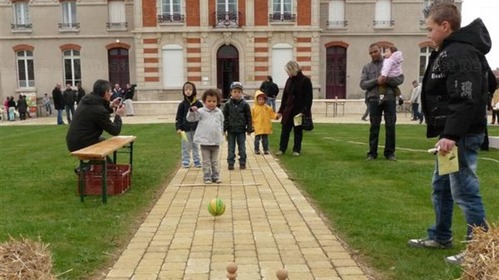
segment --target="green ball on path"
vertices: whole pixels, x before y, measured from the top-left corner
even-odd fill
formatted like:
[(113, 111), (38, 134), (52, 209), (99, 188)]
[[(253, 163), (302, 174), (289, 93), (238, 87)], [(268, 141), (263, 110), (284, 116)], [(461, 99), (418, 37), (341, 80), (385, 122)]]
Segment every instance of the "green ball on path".
[(208, 204), (208, 210), (210, 214), (216, 217), (221, 215), (224, 214), (225, 210), (226, 207), (224, 202), (219, 198), (213, 198)]

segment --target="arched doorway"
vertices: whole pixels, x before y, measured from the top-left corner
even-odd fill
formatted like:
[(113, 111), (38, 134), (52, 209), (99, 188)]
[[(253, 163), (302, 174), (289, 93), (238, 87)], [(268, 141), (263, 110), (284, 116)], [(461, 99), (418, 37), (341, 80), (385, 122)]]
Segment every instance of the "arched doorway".
[(326, 99), (335, 99), (333, 98), (346, 99), (346, 48), (339, 46), (333, 46), (327, 48), (327, 52), (326, 54), (327, 58), (326, 77)]
[(122, 48), (113, 48), (108, 50), (108, 58), (109, 80), (113, 85), (117, 83), (123, 88), (125, 88), (126, 83), (130, 83), (129, 62), (129, 54), (128, 49)]
[(239, 81), (239, 55), (238, 51), (234, 46), (230, 45), (225, 45), (220, 47), (217, 53), (217, 88), (222, 90), (223, 99), (228, 99), (230, 96), (230, 84), (234, 81)]

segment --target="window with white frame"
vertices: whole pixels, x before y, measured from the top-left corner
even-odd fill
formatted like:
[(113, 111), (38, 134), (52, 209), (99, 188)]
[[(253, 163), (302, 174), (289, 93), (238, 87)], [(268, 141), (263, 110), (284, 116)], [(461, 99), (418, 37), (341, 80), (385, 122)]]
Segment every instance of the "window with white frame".
[(285, 43), (280, 43), (273, 46), (271, 52), (272, 64), (271, 62), (272, 68), (272, 72), (273, 82), (277, 84), (279, 87), (284, 88), (288, 76), (285, 70), (285, 66), (289, 61), (293, 60), (293, 46), (289, 44)]
[(239, 26), (239, 15), (237, 3), (237, 0), (217, 0), (216, 9), (216, 27), (230, 27), (234, 28)]
[(113, 1), (109, 1), (108, 4), (108, 17), (109, 21), (107, 25), (107, 28), (112, 29), (123, 29), (127, 28), (126, 16), (125, 7), (125, 2), (122, 0), (117, 0)]
[(391, 0), (377, 0), (376, 3), (375, 8), (375, 12), (374, 27), (391, 27), (394, 23), (392, 19), (391, 10)]
[(81, 81), (81, 73), (80, 52), (77, 50), (67, 50), (63, 52), (64, 84), (70, 84), (74, 86)]
[(26, 2), (17, 2), (13, 4), (14, 14), (14, 23), (12, 24), (12, 28), (15, 29), (30, 29), (32, 26), (29, 13), (29, 4), (26, 0)]
[(420, 48), (420, 56), (419, 69), (419, 73), (420, 81), (421, 81), (423, 77), (428, 64), (431, 53), (434, 49), (430, 47), (424, 47)]
[(28, 50), (24, 50), (16, 52), (17, 60), (18, 86), (21, 88), (30, 87), (35, 87), (34, 72), (34, 67), (33, 52)]
[(270, 21), (294, 21), (296, 20), (296, 16), (293, 12), (293, 0), (272, 0), (272, 5), (271, 9), (272, 13), (270, 16)]
[(326, 25), (330, 28), (342, 28), (344, 27), (348, 24), (345, 20), (345, 1), (343, 0), (331, 0), (329, 3), (328, 24)]
[(182, 1), (180, 0), (159, 0), (159, 5), (160, 5), (159, 9), (158, 20), (161, 23), (165, 23), (163, 22), (170, 23), (179, 23), (184, 22), (184, 16), (182, 13)]
[(272, 9), (273, 13), (278, 13), (283, 14), (288, 13), (292, 13), (292, 0), (273, 0), (272, 3), (273, 1)]
[(76, 1), (63, 1), (65, 2), (61, 2), (62, 12), (62, 23), (60, 24), (60, 28), (65, 29), (72, 29), (79, 28), (79, 24), (77, 22)]
[[(177, 87), (181, 87), (183, 84), (185, 79), (184, 76), (184, 71), (177, 69), (184, 69), (184, 57), (183, 50), (182, 46), (178, 45), (166, 45), (162, 47), (163, 73), (163, 86), (166, 88)], [(171, 69), (174, 64), (175, 69)]]
[(217, 0), (217, 12), (236, 12), (237, 10), (237, 0)]

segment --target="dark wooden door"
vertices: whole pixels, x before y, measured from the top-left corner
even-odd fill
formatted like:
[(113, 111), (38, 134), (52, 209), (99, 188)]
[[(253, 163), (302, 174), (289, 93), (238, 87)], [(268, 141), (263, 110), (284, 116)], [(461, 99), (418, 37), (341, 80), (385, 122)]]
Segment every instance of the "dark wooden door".
[(123, 88), (125, 88), (126, 83), (130, 83), (129, 62), (129, 53), (127, 49), (123, 48), (115, 48), (109, 50), (108, 53), (109, 80), (113, 85), (117, 83)]
[(239, 57), (238, 50), (234, 46), (230, 45), (225, 45), (220, 47), (217, 53), (217, 88), (221, 89), (224, 101), (230, 97), (230, 84), (234, 81), (239, 81)]
[(327, 48), (327, 55), (326, 78), (326, 99), (332, 99), (337, 98), (342, 99), (346, 99), (346, 48), (335, 46)]

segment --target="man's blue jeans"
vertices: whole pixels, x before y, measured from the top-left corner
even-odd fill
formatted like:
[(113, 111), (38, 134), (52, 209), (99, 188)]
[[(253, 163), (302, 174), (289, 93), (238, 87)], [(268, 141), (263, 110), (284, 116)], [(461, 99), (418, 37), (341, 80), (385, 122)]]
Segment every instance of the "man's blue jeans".
[(61, 109), (57, 109), (57, 124), (60, 125), (64, 124), (62, 114), (63, 110)]
[(267, 97), (267, 105), (271, 106), (274, 112), (276, 112), (276, 98), (273, 98)]
[(452, 221), (454, 201), (458, 204), (462, 211), (467, 224), (467, 239), (471, 238), (473, 226), (481, 226), (487, 229), (485, 222), (485, 212), (481, 196), (479, 190), (479, 182), (476, 173), (478, 151), (484, 138), (484, 134), (472, 134), (464, 137), (456, 143), (458, 147), (459, 171), (451, 174), (440, 176), (438, 174), (438, 164), (436, 164), (433, 176), (432, 183), (433, 190), (432, 194), (432, 198), (436, 219), (435, 224), (428, 229), (428, 237), (438, 242), (444, 243), (452, 238)]
[(72, 118), (74, 115), (75, 109), (74, 105), (65, 105), (66, 116), (67, 118), (68, 124), (71, 123)]
[(235, 161), (235, 146), (237, 141), (237, 143), (239, 156), (239, 164), (242, 165), (246, 165), (246, 161), (247, 157), (245, 145), (246, 140), (246, 136), (245, 132), (235, 133), (228, 132), (227, 134), (228, 148), (228, 154), (227, 161), (228, 165), (234, 165)]

